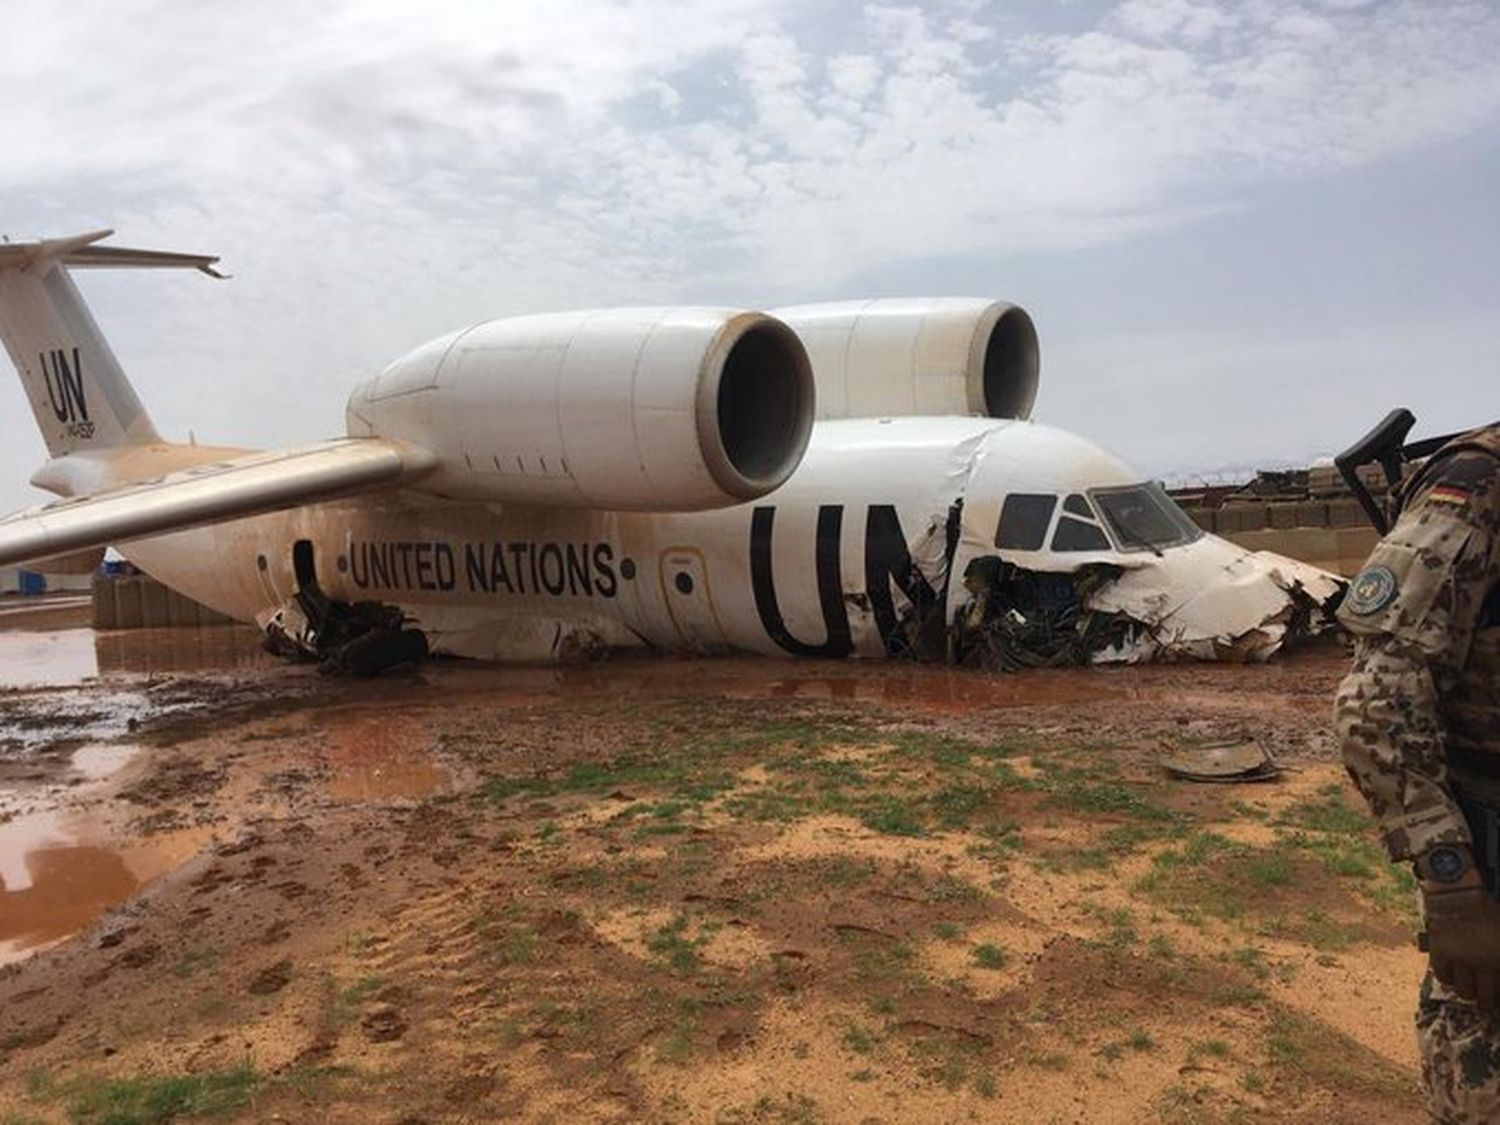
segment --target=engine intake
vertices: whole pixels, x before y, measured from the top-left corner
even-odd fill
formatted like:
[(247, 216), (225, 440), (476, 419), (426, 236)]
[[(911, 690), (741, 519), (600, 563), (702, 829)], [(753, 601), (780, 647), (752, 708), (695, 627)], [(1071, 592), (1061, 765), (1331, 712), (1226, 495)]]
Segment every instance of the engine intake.
[(439, 458), (439, 467), (421, 482), (422, 490), (453, 498), (617, 510), (684, 511), (721, 507), (758, 498), (781, 485), (801, 463), (814, 415), (814, 380), (806, 352), (793, 330), (766, 314), (715, 309), (674, 308), (601, 310), (500, 319), (430, 341), (354, 390), (346, 411), (349, 433), (400, 438), (427, 448)]
[(803, 305), (776, 310), (772, 313), (793, 328), (806, 345), (817, 382), (818, 418), (972, 414), (1021, 419), (1029, 417), (1038, 389), (1040, 361), (1037, 333), (1029, 315), (1019, 306), (987, 299), (937, 298), (929, 299), (883, 299)]

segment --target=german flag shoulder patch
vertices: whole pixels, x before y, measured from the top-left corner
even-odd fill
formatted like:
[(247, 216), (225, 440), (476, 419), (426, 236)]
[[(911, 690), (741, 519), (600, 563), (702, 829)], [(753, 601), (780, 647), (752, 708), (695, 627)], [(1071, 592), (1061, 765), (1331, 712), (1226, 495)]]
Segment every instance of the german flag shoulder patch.
[(1467, 505), (1472, 497), (1470, 491), (1462, 487), (1447, 483), (1443, 483), (1434, 486), (1426, 494), (1425, 499), (1430, 502), (1452, 505), (1461, 507)]

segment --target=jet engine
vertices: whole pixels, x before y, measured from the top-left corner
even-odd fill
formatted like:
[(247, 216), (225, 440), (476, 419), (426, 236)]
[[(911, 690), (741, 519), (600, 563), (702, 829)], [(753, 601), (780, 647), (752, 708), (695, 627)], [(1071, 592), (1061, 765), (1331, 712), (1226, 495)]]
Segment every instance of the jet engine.
[(817, 385), (817, 418), (840, 418), (927, 415), (974, 415), (1023, 419), (1029, 417), (1037, 392), (1040, 358), (1036, 331), (1030, 316), (1019, 306), (987, 299), (945, 298), (937, 299), (884, 299), (803, 305), (775, 310), (771, 313), (794, 329), (808, 350)]
[(639, 511), (687, 511), (724, 507), (760, 497), (781, 485), (801, 462), (814, 417), (814, 381), (805, 349), (794, 332), (775, 318), (759, 313), (701, 308), (599, 310), (498, 319), (428, 342), (355, 389), (345, 411), (350, 435), (401, 438), (435, 454), (439, 466), (417, 486), (436, 495), (480, 501)]

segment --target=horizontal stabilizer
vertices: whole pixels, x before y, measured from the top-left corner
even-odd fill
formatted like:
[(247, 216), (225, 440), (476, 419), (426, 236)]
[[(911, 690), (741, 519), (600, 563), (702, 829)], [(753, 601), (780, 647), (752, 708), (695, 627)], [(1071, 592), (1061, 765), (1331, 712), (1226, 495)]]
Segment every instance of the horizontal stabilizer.
[(294, 449), (255, 453), (200, 465), (157, 478), (82, 497), (67, 499), (0, 519), (0, 565), (10, 565), (292, 507), (314, 501), (395, 486), (428, 472), (436, 462), (429, 453), (411, 445), (375, 438), (345, 438)]
[(58, 261), (70, 267), (97, 268), (193, 268), (217, 278), (225, 278), (212, 267), (219, 260), (217, 256), (96, 245), (115, 232), (106, 229), (69, 237), (20, 243), (0, 242), (0, 268), (25, 268), (47, 261)]

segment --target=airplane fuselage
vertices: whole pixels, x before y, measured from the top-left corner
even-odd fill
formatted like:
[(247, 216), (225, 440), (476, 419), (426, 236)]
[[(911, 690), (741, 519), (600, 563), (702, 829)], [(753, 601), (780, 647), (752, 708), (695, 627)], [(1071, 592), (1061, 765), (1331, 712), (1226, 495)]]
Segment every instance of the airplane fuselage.
[[(253, 621), (292, 598), (299, 585), (292, 552), (298, 540), (310, 544), (318, 584), (332, 599), (382, 602), (399, 607), (441, 652), (486, 658), (541, 659), (557, 654), (575, 633), (612, 645), (645, 643), (665, 650), (738, 650), (782, 655), (879, 656), (896, 644), (901, 613), (961, 602), (964, 556), (993, 551), (998, 495), (963, 504), (977, 463), (1013, 430), (1056, 433), (1027, 424), (964, 417), (820, 422), (801, 466), (781, 489), (754, 503), (697, 514), (651, 514), (445, 502), (403, 493), (325, 503), (126, 544), (122, 553), (160, 580), (239, 620)], [(1124, 483), (1123, 470), (1095, 483)], [(1058, 488), (1065, 487), (1066, 465), (1058, 465)]]

